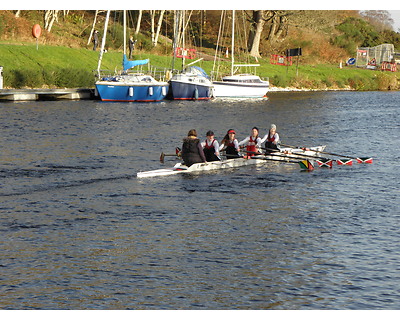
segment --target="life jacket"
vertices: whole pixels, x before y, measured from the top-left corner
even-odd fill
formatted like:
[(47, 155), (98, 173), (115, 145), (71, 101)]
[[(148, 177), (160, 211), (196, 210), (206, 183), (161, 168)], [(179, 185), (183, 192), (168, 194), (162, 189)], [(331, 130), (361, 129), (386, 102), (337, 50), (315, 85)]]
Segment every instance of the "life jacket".
[(227, 155), (227, 159), (237, 158), (239, 155), (235, 147), (234, 141), (228, 141), (226, 145), (225, 151)]
[[(272, 149), (279, 150), (276, 144), (272, 142), (276, 141), (275, 140), (275, 135), (271, 136), (269, 132), (268, 135), (267, 139), (265, 143), (265, 148), (268, 149)], [(272, 150), (266, 150), (266, 154), (273, 152)]]
[(196, 138), (197, 139), (193, 139), (185, 138), (183, 142), (182, 149), (182, 158), (186, 166), (190, 166), (195, 163), (199, 163), (203, 162), (202, 158), (200, 156), (198, 148), (198, 144), (200, 143), (200, 140)]
[(268, 133), (267, 141), (270, 142), (274, 142), (275, 140), (275, 135), (271, 136), (270, 137), (270, 133)]
[(208, 141), (206, 138), (205, 143), (205, 144), (203, 148), (204, 154), (208, 162), (215, 161), (221, 160), (215, 155), (214, 141), (215, 142), (216, 140), (214, 139), (211, 143), (211, 145), (208, 145)]
[[(254, 138), (251, 136), (250, 135), (250, 139), (246, 147), (246, 151), (254, 152), (258, 152), (257, 145), (256, 147), (257, 141), (258, 136)], [(247, 155), (248, 157), (253, 156), (256, 154), (248, 153)]]

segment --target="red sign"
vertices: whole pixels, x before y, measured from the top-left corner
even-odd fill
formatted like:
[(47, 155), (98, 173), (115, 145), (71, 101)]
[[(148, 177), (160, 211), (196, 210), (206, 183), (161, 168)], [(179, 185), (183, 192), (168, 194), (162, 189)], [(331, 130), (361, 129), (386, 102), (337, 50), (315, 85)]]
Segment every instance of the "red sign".
[(194, 49), (189, 49), (178, 47), (175, 50), (175, 56), (178, 58), (192, 59), (196, 58), (196, 50)]
[(272, 64), (286, 66), (291, 66), (292, 64), (292, 58), (290, 55), (289, 57), (280, 55), (271, 55), (270, 63)]
[(41, 34), (41, 28), (39, 24), (35, 24), (32, 29), (32, 36), (35, 38), (39, 38)]

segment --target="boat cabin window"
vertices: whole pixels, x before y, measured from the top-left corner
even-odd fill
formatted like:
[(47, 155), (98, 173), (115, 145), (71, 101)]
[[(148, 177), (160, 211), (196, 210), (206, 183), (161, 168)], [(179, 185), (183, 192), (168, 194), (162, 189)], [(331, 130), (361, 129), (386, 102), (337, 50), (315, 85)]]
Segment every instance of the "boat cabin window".
[(222, 80), (225, 82), (240, 83), (260, 83), (262, 82), (259, 78), (257, 79), (226, 79)]

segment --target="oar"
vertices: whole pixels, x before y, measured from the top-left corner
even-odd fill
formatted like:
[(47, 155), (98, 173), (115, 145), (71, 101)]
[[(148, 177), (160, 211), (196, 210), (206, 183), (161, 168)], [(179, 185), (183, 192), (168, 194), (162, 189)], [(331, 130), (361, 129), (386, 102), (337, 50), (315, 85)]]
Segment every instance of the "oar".
[[(303, 154), (299, 153), (292, 152), (290, 153), (298, 157), (291, 157), (296, 159), (303, 160), (316, 159), (317, 164), (321, 167), (327, 167), (332, 168), (334, 160), (328, 158), (317, 156)], [(273, 151), (279, 153), (283, 155), (288, 156), (288, 154), (276, 149), (265, 148), (261, 148), (261, 149), (269, 151)], [(305, 162), (305, 165), (309, 166), (309, 163)]]
[[(331, 160), (324, 157), (309, 155), (298, 153), (293, 152), (289, 153), (298, 156), (300, 157), (291, 157), (293, 158), (297, 158), (301, 157), (304, 159), (312, 158), (316, 159), (327, 160)], [(281, 154), (279, 156), (283, 155), (285, 156), (289, 156), (290, 158), (289, 154), (287, 154), (277, 149), (264, 148), (260, 148), (263, 150), (276, 152)]]
[[(309, 148), (310, 150), (315, 151), (319, 153), (331, 155), (335, 156), (349, 159), (353, 159), (357, 160), (358, 163), (371, 163), (373, 162), (373, 158), (369, 157), (357, 157), (344, 155), (333, 153), (322, 151), (313, 150), (312, 148)], [(351, 165), (351, 162), (344, 160), (334, 160), (339, 164), (344, 164)], [(283, 144), (280, 145), (291, 148), (298, 148), (293, 146)]]
[(164, 163), (164, 160), (165, 156), (174, 156), (178, 158), (180, 157), (180, 150), (181, 152), (180, 148), (177, 147), (175, 151), (177, 152), (174, 154), (164, 154), (162, 151), (160, 157), (160, 162), (163, 163)]
[[(302, 160), (308, 160), (305, 158), (293, 157), (285, 154), (282, 154), (278, 155), (274, 155), (277, 156), (284, 158), (299, 160), (300, 161), (294, 161), (294, 163), (297, 163)], [(248, 153), (263, 156), (265, 157), (266, 155), (256, 152), (250, 151), (246, 151), (246, 153)], [(286, 162), (291, 162), (288, 160), (276, 159), (272, 159), (266, 158), (266, 159), (261, 158), (259, 159), (266, 160), (276, 160)], [(255, 158), (253, 157), (252, 157), (253, 159)]]
[(175, 156), (175, 157), (178, 155), (174, 154), (164, 154), (163, 151), (160, 155), (160, 162), (163, 163), (164, 163), (164, 160), (165, 156)]

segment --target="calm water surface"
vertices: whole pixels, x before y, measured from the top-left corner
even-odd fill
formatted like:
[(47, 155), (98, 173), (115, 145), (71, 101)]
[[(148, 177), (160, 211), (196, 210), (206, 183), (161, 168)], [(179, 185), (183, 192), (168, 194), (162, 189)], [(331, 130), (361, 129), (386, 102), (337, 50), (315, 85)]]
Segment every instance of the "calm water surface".
[[(151, 104), (102, 103), (97, 101), (0, 103), (1, 136), (0, 189), (0, 309), (396, 309), (400, 309), (399, 174), (400, 147), (399, 110), (400, 92), (318, 92), (314, 93), (271, 93), (268, 100), (254, 102), (217, 100), (206, 102), (166, 102)], [(211, 128), (219, 141), (229, 128), (234, 128), (241, 140), (257, 125), (263, 135), (271, 123), (276, 123), (283, 143), (307, 146), (327, 144), (327, 151), (347, 155), (374, 157), (374, 164), (360, 164), (303, 172), (296, 165), (275, 163), (200, 174), (141, 179), (136, 178), (136, 172), (160, 168), (159, 152), (172, 153), (190, 128), (195, 128), (203, 135)], [(169, 157), (165, 166), (172, 166), (176, 161)]]

